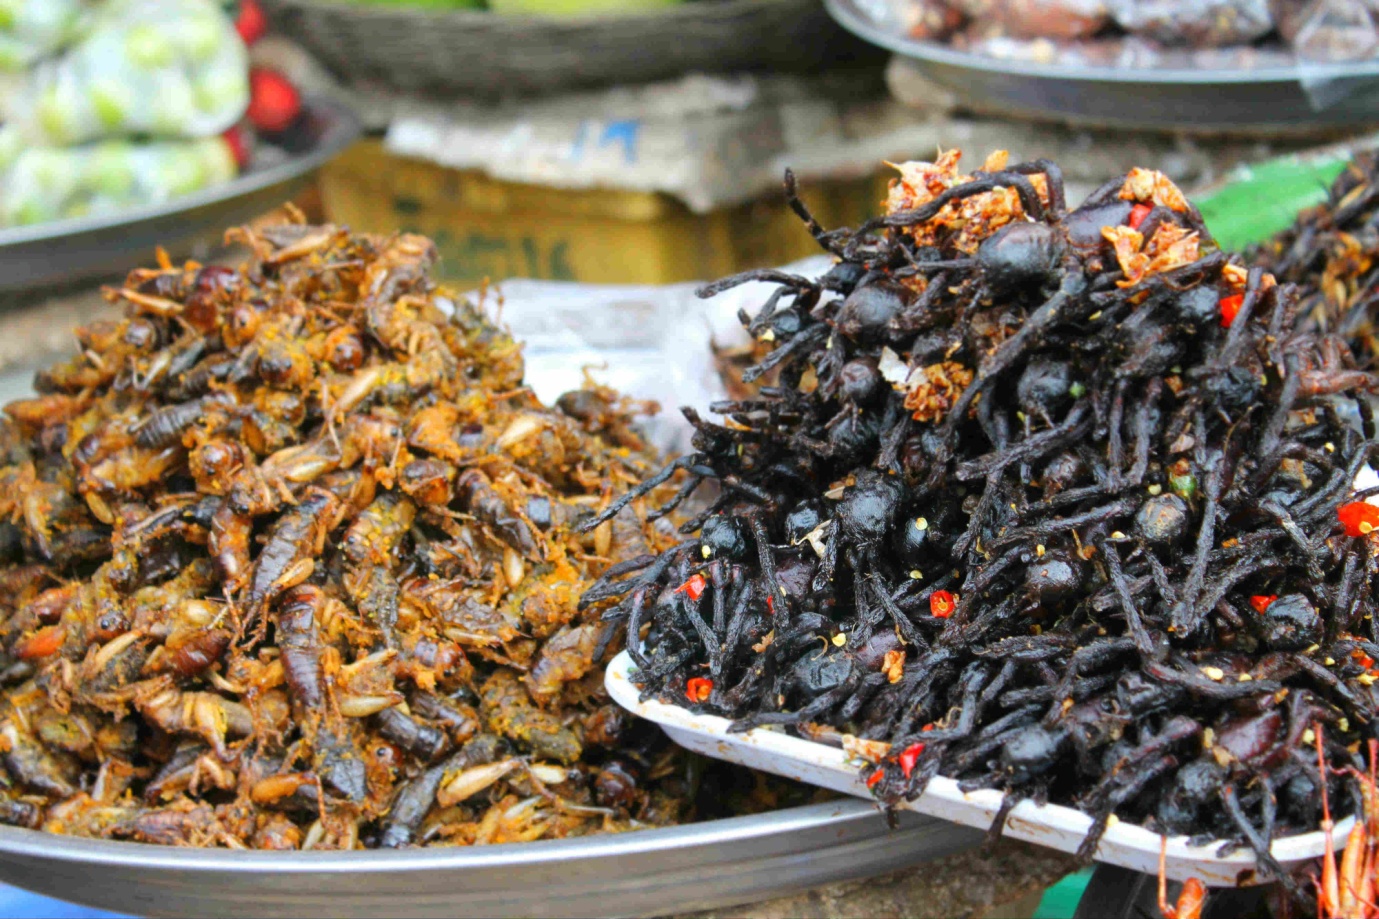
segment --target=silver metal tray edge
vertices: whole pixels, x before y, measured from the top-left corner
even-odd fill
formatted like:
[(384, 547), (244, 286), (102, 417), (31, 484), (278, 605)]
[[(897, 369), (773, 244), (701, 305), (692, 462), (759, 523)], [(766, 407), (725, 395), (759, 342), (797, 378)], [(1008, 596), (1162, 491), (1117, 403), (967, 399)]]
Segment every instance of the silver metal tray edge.
[(896, 34), (878, 25), (852, 0), (823, 0), (828, 11), (840, 25), (860, 38), (898, 54), (927, 78), (952, 93), (958, 102), (979, 111), (1024, 119), (1051, 120), (1089, 127), (1146, 129), (1162, 131), (1277, 136), (1354, 132), (1361, 125), (1379, 122), (1379, 59), (1359, 62), (1245, 69), (1125, 68), (1063, 65), (998, 59)]
[(270, 852), (169, 848), (143, 844), (73, 838), (0, 826), (0, 881), (80, 904), (144, 916), (260, 915), (265, 916), (512, 916), (557, 917), (593, 915), (652, 916), (729, 906), (780, 896), (819, 885), (880, 874), (964, 850), (981, 842), (982, 833), (912, 814), (903, 814), (895, 830), (872, 803), (841, 800), (764, 814), (613, 835), (479, 847), (343, 852)]

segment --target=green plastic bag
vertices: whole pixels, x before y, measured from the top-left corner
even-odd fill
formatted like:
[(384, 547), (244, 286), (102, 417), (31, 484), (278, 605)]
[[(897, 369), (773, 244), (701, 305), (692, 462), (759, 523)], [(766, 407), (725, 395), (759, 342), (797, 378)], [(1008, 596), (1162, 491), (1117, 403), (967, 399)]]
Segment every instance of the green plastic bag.
[(1241, 250), (1264, 241), (1291, 225), (1300, 211), (1325, 201), (1330, 184), (1343, 170), (1350, 157), (1352, 148), (1345, 147), (1289, 156), (1254, 165), (1240, 167), (1219, 187), (1194, 199), (1208, 227), (1223, 249)]
[(0, 0), (0, 72), (20, 72), (35, 62), (54, 53), (75, 39), (90, 18), (92, 4), (86, 0)]
[(157, 138), (205, 138), (223, 132), (243, 115), (249, 100), (247, 52), (226, 15), (213, 0), (109, 0), (96, 9), (82, 37), (62, 54), (33, 66), (7, 100), (7, 120), (28, 143), (40, 146), (68, 146), (106, 139), (145, 136)]
[(230, 180), (238, 170), (228, 144), (220, 137), (191, 140), (146, 142), (108, 141), (77, 147), (62, 148), (26, 146), (14, 131), (0, 129), (0, 225), (25, 225), (90, 215), (115, 213), (140, 205), (154, 204)]

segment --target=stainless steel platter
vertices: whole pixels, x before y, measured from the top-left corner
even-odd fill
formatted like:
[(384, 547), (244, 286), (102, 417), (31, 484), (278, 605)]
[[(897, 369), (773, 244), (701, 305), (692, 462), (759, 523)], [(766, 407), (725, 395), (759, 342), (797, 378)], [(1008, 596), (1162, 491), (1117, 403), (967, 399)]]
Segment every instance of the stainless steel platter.
[(63, 284), (87, 278), (124, 273), (131, 265), (148, 263), (157, 244), (177, 254), (198, 243), (215, 246), (225, 229), (264, 213), (290, 199), (309, 182), (314, 171), (358, 137), (362, 128), (353, 114), (341, 104), (319, 97), (306, 102), (306, 119), (295, 129), (294, 149), (284, 161), (244, 173), (229, 182), (164, 202), (108, 215), (69, 219), (28, 226), (0, 229), (0, 295)]
[[(0, 882), (70, 902), (136, 916), (392, 917), (397, 916), (661, 916), (759, 901), (834, 882), (882, 874), (971, 848), (983, 840), (983, 833), (912, 813), (902, 813), (893, 830), (873, 802), (844, 799), (764, 814), (613, 835), (491, 846), (343, 852), (269, 852), (174, 848), (135, 843), (82, 839), (0, 826)], [(32, 369), (15, 368), (0, 375), (0, 404), (32, 394)]]
[(824, 0), (827, 9), (842, 26), (862, 38), (903, 56), (928, 79), (954, 94), (958, 102), (984, 110), (1098, 126), (1274, 134), (1352, 131), (1367, 123), (1379, 123), (1379, 59), (1352, 63), (1273, 66), (1244, 69), (1167, 68), (1121, 68), (1049, 64), (994, 58), (911, 38), (879, 24), (858, 0)]
[(911, 813), (901, 813), (898, 828), (889, 828), (883, 815), (869, 802), (844, 800), (751, 816), (615, 835), (509, 845), (362, 852), (263, 852), (166, 848), (143, 844), (80, 839), (0, 826), (0, 881), (79, 904), (142, 916), (339, 916), (343, 917), (444, 916), (660, 916), (757, 901), (837, 881), (871, 876), (951, 854), (976, 845), (984, 834)]

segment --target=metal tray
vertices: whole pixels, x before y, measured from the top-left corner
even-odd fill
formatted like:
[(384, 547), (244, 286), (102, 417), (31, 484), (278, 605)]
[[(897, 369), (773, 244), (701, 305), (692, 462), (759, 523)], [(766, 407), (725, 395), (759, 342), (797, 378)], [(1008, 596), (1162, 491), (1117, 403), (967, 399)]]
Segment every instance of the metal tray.
[(823, 0), (829, 12), (846, 30), (909, 59), (917, 70), (968, 106), (1029, 118), (1042, 118), (1096, 126), (1209, 132), (1282, 134), (1354, 131), (1364, 123), (1379, 123), (1379, 59), (1347, 64), (1316, 64), (1248, 69), (1138, 69), (1059, 65), (1007, 60), (957, 50), (940, 44), (913, 39), (879, 25), (856, 0)]
[(876, 875), (960, 851), (980, 843), (982, 834), (917, 814), (906, 814), (893, 831), (873, 803), (843, 800), (765, 814), (614, 835), (504, 845), (365, 852), (261, 852), (167, 848), (143, 844), (80, 839), (0, 826), (0, 881), (68, 901), (141, 916), (339, 916), (343, 917), (444, 916), (660, 916), (762, 900), (833, 882)]
[[(137, 916), (391, 917), (396, 916), (659, 916), (755, 902), (835, 882), (875, 876), (962, 851), (982, 842), (978, 832), (918, 814), (905, 814), (893, 830), (874, 803), (846, 799), (755, 815), (614, 835), (492, 846), (356, 852), (262, 852), (173, 848), (134, 843), (82, 839), (0, 826), (0, 882), (70, 902)], [(0, 373), (0, 404), (33, 395), (31, 369)]]
[[(640, 691), (631, 681), (632, 659), (625, 650), (608, 665), (605, 683), (613, 699), (636, 715), (658, 723), (674, 741), (693, 751), (860, 797), (871, 797), (859, 776), (860, 764), (849, 759), (843, 750), (762, 728), (729, 734), (730, 721), (721, 717), (696, 714), (684, 708), (650, 700), (642, 701)], [(1244, 849), (1220, 856), (1220, 841), (1200, 846), (1189, 845), (1186, 837), (1169, 838), (1166, 853), (1166, 874), (1179, 882), (1194, 876), (1211, 887), (1247, 886), (1259, 882), (1254, 855)], [(1026, 799), (1011, 810), (1004, 826), (1005, 836), (1071, 853), (1077, 851), (1093, 821), (1073, 808), (1055, 805), (1038, 806)], [(992, 788), (963, 792), (956, 781), (939, 776), (930, 781), (924, 794), (904, 808), (973, 828), (987, 830), (1000, 808), (1004, 794)], [(1151, 874), (1158, 872), (1162, 835), (1126, 822), (1114, 822), (1107, 829), (1095, 853), (1096, 860)], [(1318, 831), (1274, 840), (1272, 852), (1285, 870), (1318, 858), (1324, 852), (1324, 835)], [(1354, 820), (1338, 822), (1333, 835), (1338, 850), (1343, 846)]]
[(135, 208), (116, 214), (69, 219), (28, 226), (0, 229), (0, 295), (66, 284), (85, 278), (123, 274), (130, 265), (148, 262), (157, 244), (173, 252), (186, 251), (197, 242), (217, 246), (225, 228), (258, 216), (287, 201), (308, 184), (315, 170), (361, 135), (361, 127), (353, 113), (335, 101), (317, 97), (306, 101), (304, 119), (294, 130), (294, 149), (285, 161), (242, 174), (231, 181), (158, 204)]

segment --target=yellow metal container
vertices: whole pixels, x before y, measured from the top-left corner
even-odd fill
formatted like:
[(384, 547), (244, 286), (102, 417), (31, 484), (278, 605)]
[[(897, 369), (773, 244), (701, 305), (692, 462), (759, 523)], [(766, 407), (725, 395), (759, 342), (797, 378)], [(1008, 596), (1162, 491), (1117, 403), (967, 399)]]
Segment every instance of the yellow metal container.
[[(358, 231), (389, 233), (400, 229), (424, 234), (435, 240), (442, 258), (439, 274), (449, 282), (468, 283), (519, 277), (599, 283), (655, 284), (715, 278), (750, 268), (782, 264), (821, 251), (779, 194), (700, 216), (668, 194), (614, 190), (566, 190), (495, 180), (477, 171), (452, 169), (387, 153), (379, 141), (366, 139), (324, 167), (319, 181), (327, 217)], [(879, 211), (887, 177), (878, 173), (866, 178), (809, 183), (802, 195), (825, 227), (853, 226)]]

